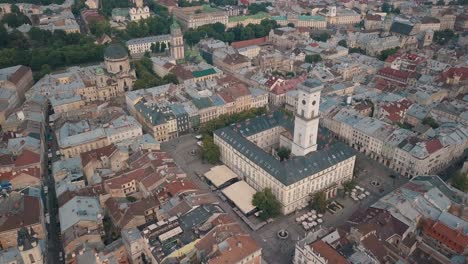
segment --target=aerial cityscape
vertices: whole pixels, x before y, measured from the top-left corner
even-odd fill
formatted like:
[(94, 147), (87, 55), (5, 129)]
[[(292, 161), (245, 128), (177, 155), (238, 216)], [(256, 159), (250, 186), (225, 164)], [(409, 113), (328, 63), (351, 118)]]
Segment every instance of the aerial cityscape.
[(262, 0), (0, 0), (0, 264), (347, 264), (468, 264), (468, 0)]

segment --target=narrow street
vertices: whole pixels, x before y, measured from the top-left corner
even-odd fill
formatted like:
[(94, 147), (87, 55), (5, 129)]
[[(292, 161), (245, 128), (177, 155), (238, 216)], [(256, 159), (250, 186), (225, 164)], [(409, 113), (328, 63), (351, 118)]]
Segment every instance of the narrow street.
[[(49, 148), (49, 142), (52, 155), (52, 159), (47, 158), (47, 168), (44, 173), (44, 179), (45, 183), (48, 187), (47, 200), (47, 211), (50, 216), (50, 222), (47, 226), (47, 254), (46, 258), (48, 263), (64, 263), (59, 258), (59, 252), (63, 252), (63, 247), (61, 242), (60, 233), (60, 226), (58, 212), (58, 201), (56, 195), (55, 186), (55, 182), (52, 173), (52, 163), (60, 158), (56, 156), (57, 145), (57, 141), (55, 137), (54, 133), (49, 125), (49, 115), (47, 115), (46, 120), (46, 135), (47, 153)], [(52, 137), (50, 141), (49, 135)]]

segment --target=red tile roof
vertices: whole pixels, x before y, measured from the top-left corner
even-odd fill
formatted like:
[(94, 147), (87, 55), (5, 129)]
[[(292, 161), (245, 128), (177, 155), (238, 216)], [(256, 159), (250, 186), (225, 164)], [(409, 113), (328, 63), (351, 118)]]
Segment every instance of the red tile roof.
[(238, 263), (244, 260), (249, 256), (253, 254), (261, 249), (255, 241), (248, 235), (235, 235), (224, 240), (230, 246), (224, 250), (219, 247), (216, 255), (208, 260), (207, 263), (212, 264), (223, 263)]
[(444, 147), (438, 139), (434, 139), (427, 142), (426, 143), (426, 150), (427, 150), (429, 154), (431, 154)]
[(378, 15), (367, 14), (365, 18), (366, 20), (375, 21), (381, 21), (381, 17), (382, 16)]
[(254, 45), (259, 45), (267, 42), (268, 41), (268, 37), (266, 36), (264, 37), (247, 40), (234, 42), (231, 43), (231, 46), (237, 49)]
[(171, 197), (177, 196), (187, 192), (191, 192), (199, 190), (199, 188), (191, 181), (189, 181), (181, 179), (177, 179), (170, 182), (166, 185), (164, 187), (160, 193), (159, 191), (158, 197), (160, 201), (163, 201)]
[(467, 80), (468, 78), (468, 67), (452, 67), (447, 70), (440, 75), (439, 80), (445, 82), (448, 78), (452, 79), (456, 76), (460, 76), (460, 80)]
[(339, 264), (345, 264), (350, 263), (333, 248), (322, 240), (318, 240), (309, 245), (314, 252), (319, 254), (321, 257), (325, 258), (328, 263)]
[(107, 146), (93, 150), (86, 152), (80, 154), (82, 162), (83, 167), (93, 160), (101, 160), (102, 157), (110, 157), (117, 149), (114, 144), (112, 144)]
[(412, 73), (410, 72), (403, 71), (390, 68), (391, 67), (385, 67), (378, 71), (379, 75), (386, 77), (391, 77), (402, 80), (405, 80), (412, 76)]
[(14, 164), (13, 156), (9, 154), (3, 154), (5, 155), (0, 155), (0, 166), (10, 166)]
[(28, 226), (33, 225), (40, 224), (41, 220), (41, 203), (39, 198), (31, 196), (22, 196), (13, 201), (10, 195), (8, 200), (15, 203), (11, 205), (12, 207), (9, 211), (8, 206), (4, 207), (4, 205), (9, 201), (2, 201), (2, 208), (8, 210), (8, 214), (7, 212), (0, 212), (0, 223), (2, 223), (0, 226), (0, 232), (2, 232), (19, 228), (22, 226)]
[(36, 153), (26, 149), (22, 151), (20, 155), (18, 155), (15, 161), (15, 167), (20, 167), (32, 164), (35, 164), (40, 162), (40, 155)]
[(430, 219), (425, 221), (423, 228), (423, 232), (434, 239), (442, 243), (449, 248), (450, 248), (461, 255), (468, 246), (468, 236), (464, 234), (462, 230), (455, 230), (447, 226), (441, 222), (435, 222)]
[(283, 94), (291, 90), (297, 89), (295, 88), (306, 79), (306, 75), (302, 75), (298, 77), (293, 79), (287, 80), (284, 82), (280, 84), (275, 86), (270, 92), (274, 94), (279, 95)]

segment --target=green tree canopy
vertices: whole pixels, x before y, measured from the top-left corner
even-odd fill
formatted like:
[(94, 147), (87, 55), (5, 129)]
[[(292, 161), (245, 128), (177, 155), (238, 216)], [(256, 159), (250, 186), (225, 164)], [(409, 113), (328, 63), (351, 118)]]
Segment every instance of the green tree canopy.
[(313, 33), (311, 34), (311, 38), (315, 40), (316, 41), (326, 42), (327, 40), (331, 38), (331, 35), (327, 32), (323, 32), (317, 35)]
[(348, 47), (347, 42), (347, 41), (343, 39), (339, 41), (338, 44), (339, 45), (346, 48)]
[(452, 179), (451, 178), (452, 186), (466, 193), (467, 191), (468, 193), (468, 175), (465, 173), (459, 172), (458, 171)]
[(322, 191), (318, 191), (320, 192), (315, 193), (312, 198), (311, 203), (312, 208), (316, 210), (320, 213), (324, 213), (326, 209), (327, 202), (325, 193)]
[(248, 6), (249, 14), (256, 14), (260, 12), (266, 12), (267, 14), (268, 10), (267, 7), (272, 5), (269, 3), (253, 3)]
[(390, 56), (396, 53), (399, 49), (399, 47), (395, 47), (397, 48), (392, 48), (384, 50), (380, 53), (379, 58), (380, 60), (384, 61)]
[(316, 54), (309, 54), (305, 56), (305, 62), (308, 63), (316, 63), (322, 61), (322, 59), (320, 55)]
[(458, 39), (458, 35), (452, 30), (448, 29), (447, 29), (440, 31), (436, 31), (434, 34), (434, 40), (437, 44), (442, 45), (444, 45), (453, 40), (454, 41)]
[(279, 157), (281, 162), (282, 161), (286, 159), (289, 159), (291, 152), (291, 150), (285, 147), (281, 147), (277, 149), (277, 154)]
[(109, 22), (105, 20), (101, 21), (91, 21), (90, 25), (89, 23), (89, 28), (92, 34), (96, 36), (96, 37), (100, 37), (104, 34), (110, 34), (111, 32), (111, 27)]
[(428, 116), (429, 117), (424, 118), (422, 123), (431, 127), (434, 128), (434, 129), (439, 127), (439, 125), (432, 117)]
[(266, 188), (262, 191), (258, 192), (254, 195), (252, 200), (252, 204), (262, 211), (259, 217), (263, 220), (267, 220), (268, 218), (272, 218), (277, 216), (280, 214), (281, 206), (280, 202), (277, 200), (270, 188)]
[(203, 148), (202, 146), (203, 152), (203, 158), (207, 160), (210, 164), (215, 164), (219, 163), (221, 154), (218, 146), (214, 143), (213, 138), (212, 136), (204, 136), (203, 141)]
[(255, 38), (263, 37), (267, 35), (271, 29), (279, 27), (275, 20), (263, 19), (260, 24), (248, 24), (247, 26), (239, 25), (233, 28), (226, 29), (224, 25), (220, 23), (210, 24), (205, 25), (201, 26), (196, 29), (191, 29), (187, 30), (184, 34), (184, 38), (188, 45), (192, 46), (196, 44), (203, 38), (208, 37), (231, 43), (231, 42), (236, 41), (247, 40)]

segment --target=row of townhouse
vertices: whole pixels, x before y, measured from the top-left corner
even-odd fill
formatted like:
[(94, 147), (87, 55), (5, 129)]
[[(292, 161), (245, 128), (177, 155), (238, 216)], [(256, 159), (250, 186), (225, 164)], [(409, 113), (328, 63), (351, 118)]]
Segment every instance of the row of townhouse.
[(410, 177), (421, 175), (433, 174), (448, 166), (450, 162), (462, 156), (464, 151), (468, 146), (468, 131), (465, 127), (455, 124), (447, 124), (435, 131), (432, 137), (428, 138), (419, 137), (414, 133), (408, 130), (393, 126), (375, 118), (365, 117), (360, 116), (355, 110), (344, 108), (322, 116), (322, 125), (334, 132), (337, 136), (347, 144), (405, 176)]
[(265, 107), (268, 103), (268, 92), (257, 88), (248, 88), (246, 85), (231, 77), (225, 77), (217, 81), (221, 88), (218, 92), (206, 97), (193, 98), (184, 102), (168, 102), (167, 98), (177, 96), (177, 94), (172, 94), (171, 89), (180, 89), (166, 85), (160, 86), (140, 91), (128, 92), (126, 96), (126, 104), (130, 112), (142, 126), (144, 131), (154, 136), (155, 139), (162, 142), (175, 138), (191, 129), (225, 114), (230, 115), (251, 109)]

